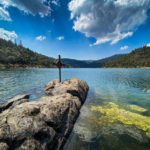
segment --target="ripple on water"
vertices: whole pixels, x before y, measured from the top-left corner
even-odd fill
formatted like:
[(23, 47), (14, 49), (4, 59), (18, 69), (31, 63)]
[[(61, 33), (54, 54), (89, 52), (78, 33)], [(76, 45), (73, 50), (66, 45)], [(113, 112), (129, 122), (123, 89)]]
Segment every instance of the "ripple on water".
[[(87, 100), (84, 106), (81, 111), (81, 114), (78, 120), (70, 137), (67, 145), (65, 150), (75, 150), (79, 149), (86, 150), (99, 150), (100, 148), (104, 150), (128, 150), (134, 150), (132, 149), (141, 150), (149, 150), (150, 145), (147, 141), (149, 138), (145, 137), (143, 131), (133, 127), (128, 127), (124, 125), (116, 123), (105, 126), (99, 125), (100, 116), (99, 118), (99, 112), (93, 113), (90, 108), (94, 105), (102, 105), (103, 103), (111, 101), (119, 105), (128, 105), (130, 104), (140, 106), (149, 111), (145, 112), (142, 112), (142, 115), (150, 116), (150, 70), (142, 69), (62, 69), (63, 80), (75, 77), (85, 80), (88, 84), (90, 88), (89, 95)], [(26, 93), (28, 94), (32, 94), (31, 99), (36, 99), (44, 94), (43, 88), (48, 81), (51, 80), (58, 79), (58, 69), (34, 69), (16, 69), (0, 70), (0, 101), (7, 101), (7, 99), (18, 94)]]

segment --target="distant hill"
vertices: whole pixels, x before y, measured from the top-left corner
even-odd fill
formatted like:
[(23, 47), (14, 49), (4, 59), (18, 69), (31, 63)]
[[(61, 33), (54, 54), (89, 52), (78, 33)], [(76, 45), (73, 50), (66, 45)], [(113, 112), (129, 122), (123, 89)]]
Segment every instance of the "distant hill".
[(63, 63), (75, 68), (97, 68), (104, 67), (105, 65), (105, 63), (109, 62), (109, 61), (118, 59), (126, 55), (122, 54), (119, 54), (117, 55), (116, 55), (106, 58), (98, 60), (88, 60), (90, 61), (86, 60), (87, 61), (83, 60), (79, 60), (71, 59), (66, 58), (62, 59)]
[[(20, 45), (15, 44), (10, 41), (5, 41), (7, 40), (0, 39), (0, 68), (5, 67), (41, 67), (52, 68), (56, 67), (56, 59), (49, 57), (43, 55), (33, 51)], [(139, 48), (137, 49), (128, 54), (120, 54), (116, 55), (106, 58), (98, 60), (78, 60), (65, 58), (61, 60), (63, 61), (64, 67), (81, 68), (92, 68), (111, 67), (126, 67), (124, 68), (133, 67), (150, 67), (150, 47), (149, 47), (143, 46), (145, 47)]]
[(31, 50), (20, 45), (17, 45), (11, 42), (12, 41), (8, 41), (1, 39), (0, 40), (0, 67), (56, 67), (55, 63), (55, 59), (53, 58), (48, 57), (37, 53), (32, 51)]
[(87, 65), (86, 61), (78, 60), (66, 58), (63, 58), (62, 60), (63, 64), (66, 64), (71, 67), (76, 68), (86, 68), (87, 66)]
[(134, 68), (139, 67), (150, 67), (150, 47), (148, 47), (144, 46), (144, 47), (136, 49), (130, 53), (122, 57), (115, 60), (111, 60), (105, 63), (105, 67), (123, 67), (127, 68), (130, 67), (128, 68), (136, 67)]
[(136, 49), (130, 53), (128, 54), (120, 54), (116, 55), (106, 58), (98, 60), (92, 61), (77, 60), (71, 59), (63, 59), (63, 61), (64, 63), (69, 65), (73, 67), (80, 68), (98, 68), (105, 67), (120, 68), (118, 67), (127, 68), (150, 67), (150, 47), (148, 47), (144, 46), (144, 47)]

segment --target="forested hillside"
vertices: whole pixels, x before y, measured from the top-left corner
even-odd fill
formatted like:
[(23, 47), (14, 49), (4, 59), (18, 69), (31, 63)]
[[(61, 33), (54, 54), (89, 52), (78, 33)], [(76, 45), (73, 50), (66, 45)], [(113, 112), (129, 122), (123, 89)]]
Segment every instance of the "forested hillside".
[(66, 58), (62, 60), (64, 64), (66, 64), (74, 68), (100, 68), (105, 66), (105, 63), (109, 62), (107, 61), (115, 60), (124, 56), (126, 55), (122, 54), (124, 55), (121, 54), (119, 55), (113, 55), (113, 56), (98, 60), (80, 60), (70, 59)]
[(150, 47), (149, 47), (143, 46), (145, 47), (139, 48), (133, 51), (127, 55), (124, 56), (120, 58), (115, 60), (109, 61), (106, 63), (105, 64), (106, 67), (128, 67), (126, 68), (131, 67), (150, 67)]
[(13, 67), (19, 67), (17, 66), (24, 67), (56, 67), (54, 59), (37, 53), (32, 51), (31, 50), (20, 45), (15, 44), (10, 41), (6, 41), (2, 39), (0, 39), (0, 66)]
[[(52, 67), (50, 68), (56, 67), (56, 59), (45, 56), (36, 52), (31, 51), (31, 50), (20, 45), (15, 44), (10, 41), (6, 41), (2, 39), (0, 39), (0, 67), (48, 67), (46, 68)], [(137, 49), (128, 54), (124, 54), (116, 55), (106, 58), (98, 60), (88, 60), (90, 61), (84, 60), (79, 60), (71, 59), (65, 58), (67, 59), (62, 59), (63, 64), (65, 64), (64, 67), (81, 68), (93, 68), (112, 67), (132, 68), (135, 67), (150, 67), (150, 47), (143, 46), (145, 47), (139, 48)]]
[(85, 61), (83, 60), (65, 59), (63, 59), (63, 61), (64, 63), (76, 68), (100, 68), (104, 67), (121, 68), (131, 68), (146, 67), (150, 67), (150, 47), (145, 46), (141, 48), (139, 48), (137, 49), (128, 54), (120, 54), (116, 55), (106, 58), (98, 60)]

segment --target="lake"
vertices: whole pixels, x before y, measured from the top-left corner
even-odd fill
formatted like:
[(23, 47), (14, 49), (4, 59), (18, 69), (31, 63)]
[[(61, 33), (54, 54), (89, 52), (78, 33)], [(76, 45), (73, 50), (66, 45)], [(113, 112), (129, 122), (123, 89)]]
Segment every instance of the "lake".
[[(135, 150), (150, 150), (150, 69), (63, 69), (62, 72), (63, 80), (68, 79), (74, 77), (85, 80), (88, 84), (90, 88), (88, 96), (86, 101), (84, 105), (81, 110), (81, 113), (67, 142), (64, 149), (67, 150)], [(23, 93), (31, 94), (30, 100), (34, 100), (40, 97), (44, 94), (43, 88), (48, 81), (53, 80), (58, 78), (58, 69), (39, 69), (33, 68), (31, 69), (14, 69), (0, 70), (0, 102), (2, 103), (6, 101), (10, 98), (18, 94), (25, 94)]]

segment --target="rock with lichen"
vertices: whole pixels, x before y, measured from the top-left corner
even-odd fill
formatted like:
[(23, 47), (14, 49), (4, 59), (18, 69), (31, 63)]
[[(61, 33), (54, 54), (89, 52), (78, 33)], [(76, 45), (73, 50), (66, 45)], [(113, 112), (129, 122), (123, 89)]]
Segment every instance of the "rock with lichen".
[[(88, 90), (88, 85), (83, 81), (76, 79), (72, 79), (58, 84), (57, 80), (50, 83), (54, 86), (49, 89), (56, 92), (51, 92), (54, 94), (50, 94), (41, 98), (37, 101), (19, 103), (11, 108), (6, 109), (0, 113), (0, 149), (6, 150), (9, 149), (20, 150), (24, 149), (29, 150), (33, 150), (38, 149), (43, 150), (50, 149), (54, 150), (57, 149), (61, 149), (66, 141), (80, 112), (81, 107), (86, 98)], [(77, 94), (73, 94), (67, 91), (73, 91)]]

